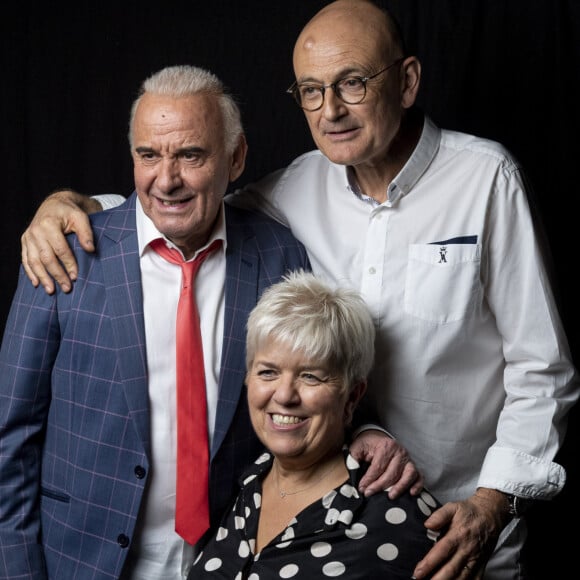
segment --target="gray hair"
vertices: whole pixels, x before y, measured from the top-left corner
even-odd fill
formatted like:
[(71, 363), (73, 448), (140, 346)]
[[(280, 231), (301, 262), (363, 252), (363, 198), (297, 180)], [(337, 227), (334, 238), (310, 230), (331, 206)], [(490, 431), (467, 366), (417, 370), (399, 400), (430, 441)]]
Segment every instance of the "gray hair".
[(146, 93), (161, 95), (178, 98), (202, 93), (215, 96), (218, 100), (222, 112), (224, 127), (224, 141), (227, 154), (232, 154), (238, 145), (239, 139), (243, 132), (240, 109), (232, 96), (218, 77), (209, 71), (198, 67), (186, 65), (165, 67), (147, 78), (141, 85), (138, 95), (131, 108), (129, 126), (129, 143), (133, 149), (133, 127), (136, 110), (142, 96)]
[(300, 270), (286, 275), (282, 281), (267, 288), (250, 314), (247, 324), (246, 363), (248, 371), (258, 350), (271, 340), (279, 341), (290, 347), (292, 352), (303, 351), (309, 358), (329, 365), (332, 371), (338, 373), (349, 390), (360, 380), (366, 380), (374, 361), (374, 350), (375, 330), (371, 315), (362, 297), (354, 290), (343, 288), (333, 288), (312, 274)]

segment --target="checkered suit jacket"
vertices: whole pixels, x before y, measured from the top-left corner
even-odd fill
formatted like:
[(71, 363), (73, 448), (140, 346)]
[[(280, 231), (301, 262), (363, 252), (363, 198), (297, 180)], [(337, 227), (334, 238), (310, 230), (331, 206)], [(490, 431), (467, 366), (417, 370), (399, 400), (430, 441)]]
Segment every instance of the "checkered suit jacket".
[[(142, 295), (133, 194), (121, 207), (91, 216), (97, 250), (93, 255), (83, 252), (74, 235), (70, 238), (80, 268), (72, 293), (48, 296), (42, 288), (34, 289), (21, 270), (0, 353), (0, 578), (48, 578), (57, 580), (119, 578), (134, 530), (150, 466), (150, 430)], [(261, 450), (250, 425), (243, 385), (245, 370), (245, 322), (262, 291), (290, 269), (310, 269), (306, 252), (287, 229), (267, 217), (226, 206), (227, 239), (224, 338), (215, 436), (211, 444), (210, 498), (214, 523), (232, 495), (237, 476)]]

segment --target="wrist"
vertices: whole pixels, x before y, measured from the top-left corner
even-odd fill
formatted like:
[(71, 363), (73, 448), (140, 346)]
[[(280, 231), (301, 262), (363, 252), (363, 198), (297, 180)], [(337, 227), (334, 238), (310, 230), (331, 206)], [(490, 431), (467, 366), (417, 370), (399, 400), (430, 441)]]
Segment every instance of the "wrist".
[(527, 511), (531, 504), (532, 500), (514, 495), (515, 494), (504, 493), (508, 507), (508, 513), (511, 518), (519, 518), (523, 516)]
[(94, 213), (103, 210), (102, 206), (100, 202), (92, 197), (78, 193), (72, 189), (66, 188), (61, 188), (56, 190), (55, 190), (49, 195), (47, 199), (55, 199), (58, 201), (73, 205), (79, 208), (88, 214)]
[(497, 509), (501, 516), (509, 521), (514, 518), (522, 517), (529, 507), (532, 500), (514, 495), (500, 490), (487, 488), (478, 488), (475, 494), (489, 501), (493, 501)]
[(508, 501), (507, 494), (499, 490), (490, 488), (478, 488), (474, 496), (481, 502), (485, 504), (490, 511), (498, 519), (498, 523), (502, 528), (509, 523), (512, 518), (509, 512), (510, 510), (510, 506)]

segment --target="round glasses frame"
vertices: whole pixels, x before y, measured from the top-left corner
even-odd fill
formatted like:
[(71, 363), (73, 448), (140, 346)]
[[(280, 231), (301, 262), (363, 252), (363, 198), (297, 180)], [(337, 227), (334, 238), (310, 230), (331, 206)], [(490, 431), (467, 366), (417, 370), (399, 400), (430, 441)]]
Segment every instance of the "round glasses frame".
[[(285, 91), (292, 95), (299, 106), (304, 110), (310, 112), (317, 111), (324, 105), (325, 90), (331, 88), (337, 97), (346, 104), (358, 104), (362, 102), (366, 96), (367, 88), (367, 82), (386, 72), (393, 67), (404, 61), (405, 57), (401, 57), (376, 73), (364, 77), (351, 75), (344, 77), (326, 85), (321, 85), (313, 83), (304, 83), (300, 84), (296, 81)], [(320, 104), (305, 106), (302, 102), (301, 89), (307, 89), (311, 91), (315, 91), (319, 96)], [(351, 90), (356, 89), (362, 91), (360, 97), (348, 95), (345, 97), (344, 93), (348, 91), (349, 85)]]

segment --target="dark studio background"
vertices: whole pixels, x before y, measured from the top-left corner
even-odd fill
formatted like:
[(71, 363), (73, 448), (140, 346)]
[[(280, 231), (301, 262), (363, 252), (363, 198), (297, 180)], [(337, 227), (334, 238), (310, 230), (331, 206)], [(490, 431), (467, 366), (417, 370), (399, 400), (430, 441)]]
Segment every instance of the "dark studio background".
[[(285, 90), (293, 80), (290, 54), (299, 29), (326, 1), (296, 1), (292, 2), (216, 0), (167, 2), (74, 2), (18, 2), (0, 20), (1, 43), (0, 117), (2, 136), (2, 170), (0, 330), (4, 324), (16, 284), (20, 255), (20, 236), (41, 200), (56, 187), (70, 186), (84, 193), (132, 192), (132, 169), (126, 135), (129, 108), (141, 80), (165, 65), (191, 63), (210, 68), (227, 83), (241, 102), (250, 148), (246, 171), (241, 181), (247, 182), (287, 163), (298, 154), (313, 147), (303, 115)], [(562, 312), (576, 363), (580, 361), (579, 313), (576, 283), (580, 246), (574, 240), (580, 228), (576, 215), (578, 155), (580, 56), (580, 0), (394, 0), (387, 2), (402, 24), (411, 50), (422, 59), (423, 73), (419, 102), (438, 124), (503, 141), (527, 168), (552, 250), (561, 293)], [(531, 549), (534, 577), (542, 580), (565, 576), (574, 566), (578, 533), (574, 531), (579, 518), (578, 409), (574, 410), (559, 461), (568, 469), (567, 488), (553, 502), (537, 504), (531, 514)]]

